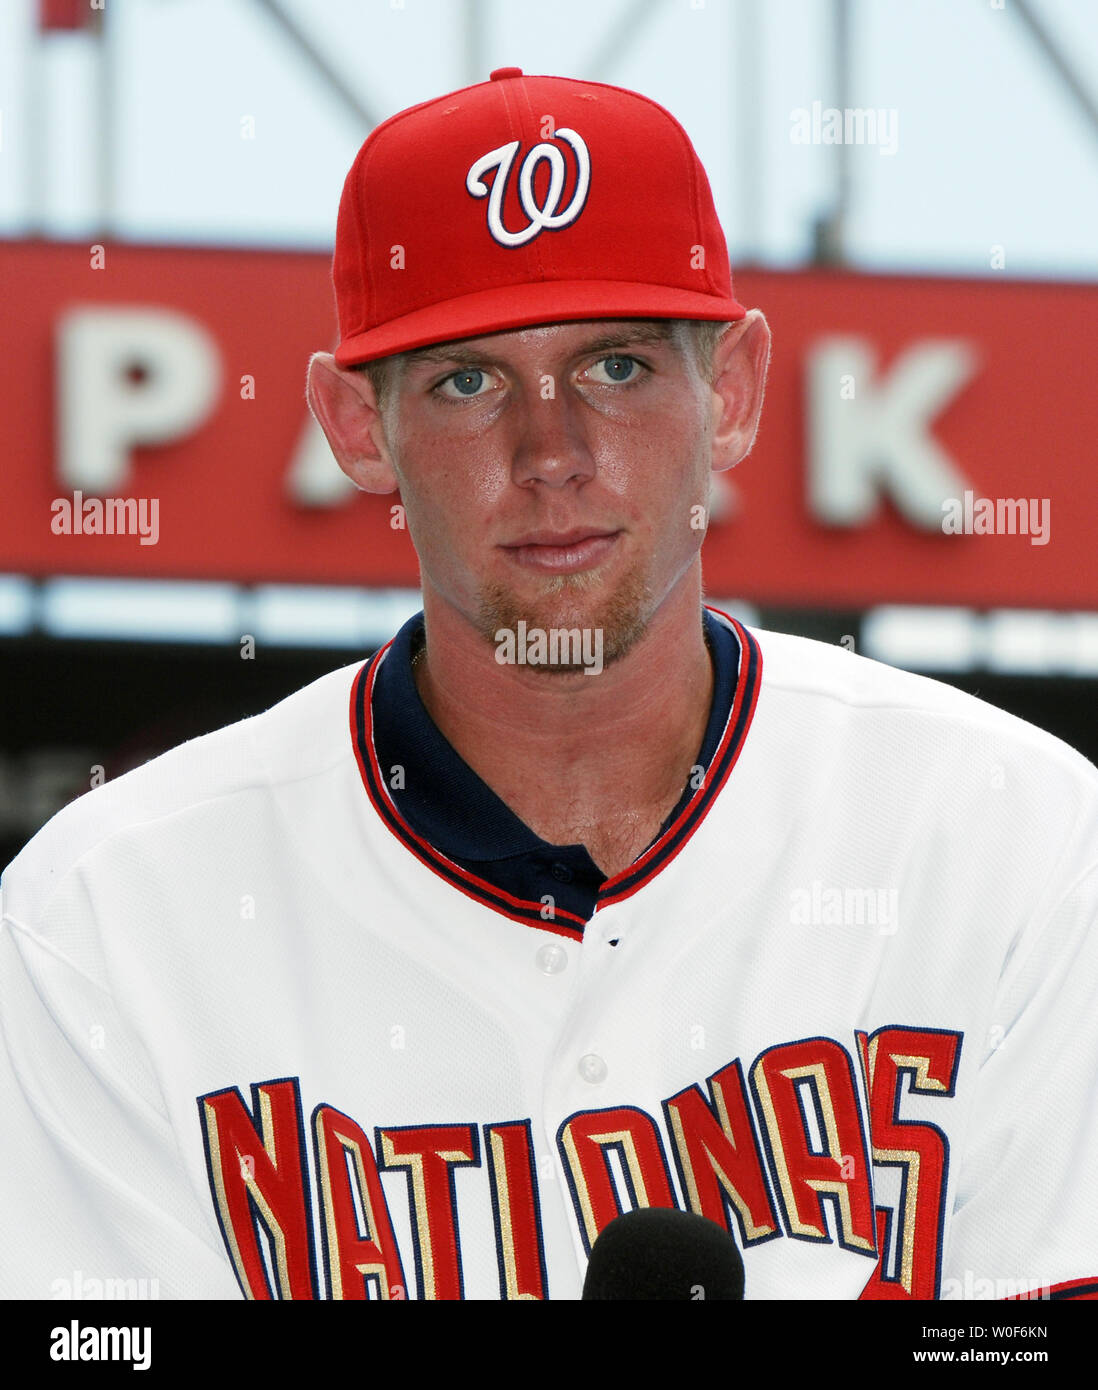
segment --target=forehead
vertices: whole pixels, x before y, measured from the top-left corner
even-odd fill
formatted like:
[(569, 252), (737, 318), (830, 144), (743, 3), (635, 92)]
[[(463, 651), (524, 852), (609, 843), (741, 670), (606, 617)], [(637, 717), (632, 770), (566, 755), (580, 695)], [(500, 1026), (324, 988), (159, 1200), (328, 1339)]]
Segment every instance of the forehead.
[(400, 354), (406, 370), (418, 366), (459, 361), (464, 364), (498, 362), (529, 353), (549, 352), (563, 354), (613, 350), (630, 346), (667, 344), (679, 347), (678, 321), (667, 319), (600, 319), (531, 326), (437, 344)]

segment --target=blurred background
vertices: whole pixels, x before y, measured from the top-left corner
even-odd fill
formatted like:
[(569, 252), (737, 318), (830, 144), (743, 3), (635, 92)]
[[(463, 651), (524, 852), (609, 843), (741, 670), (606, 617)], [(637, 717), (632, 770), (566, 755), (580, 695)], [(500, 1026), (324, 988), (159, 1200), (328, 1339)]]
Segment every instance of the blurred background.
[[(493, 0), (4, 0), (0, 31), (0, 865), (67, 799), (188, 737), (262, 709), (326, 670), (365, 658), (419, 607), (416, 560), (407, 535), (389, 528), (389, 500), (352, 492), (305, 408), (304, 375), (310, 352), (335, 345), (330, 258), (342, 178), (370, 128), (396, 111), (513, 66), (627, 86), (659, 100), (685, 125), (710, 175), (741, 301), (767, 313), (776, 343), (762, 430), (753, 454), (716, 486), (704, 558), (708, 600), (756, 625), (801, 633), (949, 681), (1044, 727), (1098, 760), (1098, 563), (1095, 558), (1098, 310), (1098, 6), (1087, 0), (556, 0), (552, 5)], [(132, 499), (127, 534), (94, 534), (96, 499)]]

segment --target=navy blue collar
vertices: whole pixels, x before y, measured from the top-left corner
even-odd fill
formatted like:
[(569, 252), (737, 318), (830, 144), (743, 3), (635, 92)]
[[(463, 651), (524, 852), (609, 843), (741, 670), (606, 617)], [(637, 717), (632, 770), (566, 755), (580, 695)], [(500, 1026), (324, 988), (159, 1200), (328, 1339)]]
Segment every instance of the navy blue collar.
[[(353, 713), (359, 762), (374, 804), (419, 857), (431, 863), (439, 854), (466, 873), (450, 877), (507, 914), (529, 920), (537, 905), (552, 904), (551, 918), (568, 934), (579, 933), (595, 911), (600, 890), (608, 881), (582, 845), (556, 846), (539, 838), (462, 759), (432, 720), (420, 698), (412, 672), (412, 659), (425, 637), (422, 611), (406, 622), (389, 645), (371, 660), (357, 678)], [(737, 624), (730, 626), (702, 609), (703, 626), (715, 676), (710, 715), (696, 763), (706, 770), (721, 749), (720, 776), (703, 779), (714, 796), (736, 758), (754, 707), (761, 663), (755, 641)], [(661, 840), (694, 800), (699, 808), (680, 829), (674, 853), (704, 814), (696, 775), (690, 779), (652, 844)], [(734, 704), (741, 715), (731, 738), (725, 738)]]

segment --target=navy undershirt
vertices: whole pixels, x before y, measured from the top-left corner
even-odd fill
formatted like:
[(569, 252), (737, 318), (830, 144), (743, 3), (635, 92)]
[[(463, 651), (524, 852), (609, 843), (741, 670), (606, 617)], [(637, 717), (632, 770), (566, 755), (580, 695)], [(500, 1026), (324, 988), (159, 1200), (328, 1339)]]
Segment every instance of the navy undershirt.
[[(382, 661), (374, 684), (372, 710), (374, 743), (382, 773), (397, 808), (412, 829), (458, 865), (508, 893), (533, 903), (550, 894), (557, 906), (588, 921), (594, 912), (598, 891), (606, 879), (583, 845), (554, 845), (538, 837), (462, 759), (431, 718), (421, 700), (412, 673), (412, 659), (424, 640), (424, 619), (421, 611), (402, 626)], [(734, 631), (703, 608), (703, 626), (715, 676), (710, 715), (696, 763), (707, 768), (722, 738), (734, 697), (739, 663), (739, 643)], [(696, 793), (688, 778), (681, 797), (654, 838), (663, 834)], [(394, 766), (404, 767), (403, 786), (392, 788)]]

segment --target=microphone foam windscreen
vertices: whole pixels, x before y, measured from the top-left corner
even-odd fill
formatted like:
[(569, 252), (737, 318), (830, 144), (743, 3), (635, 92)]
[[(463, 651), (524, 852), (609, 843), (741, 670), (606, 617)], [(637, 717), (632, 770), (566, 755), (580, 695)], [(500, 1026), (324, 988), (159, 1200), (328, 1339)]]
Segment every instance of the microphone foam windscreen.
[(742, 1300), (744, 1291), (744, 1265), (735, 1241), (724, 1228), (694, 1213), (653, 1206), (626, 1212), (609, 1222), (597, 1238), (591, 1252), (582, 1295), (583, 1300)]

